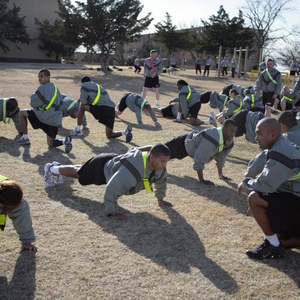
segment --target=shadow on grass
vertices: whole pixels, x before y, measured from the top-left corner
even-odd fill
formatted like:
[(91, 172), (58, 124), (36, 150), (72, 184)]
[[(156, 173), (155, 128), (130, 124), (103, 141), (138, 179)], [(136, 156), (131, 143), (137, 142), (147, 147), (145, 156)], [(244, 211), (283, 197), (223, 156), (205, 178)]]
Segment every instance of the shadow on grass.
[(192, 177), (188, 176), (179, 177), (168, 173), (168, 184), (173, 184), (177, 186), (187, 190), (188, 192), (192, 192), (202, 197), (208, 198), (208, 199), (219, 203), (228, 207), (232, 207), (238, 212), (244, 215), (247, 213), (247, 207), (248, 207), (246, 199), (239, 199), (236, 192), (237, 184), (229, 181), (227, 183), (230, 187), (221, 186), (215, 185), (217, 186), (211, 186), (205, 185), (199, 182), (199, 180)]
[(16, 263), (13, 276), (11, 281), (9, 283), (6, 277), (0, 277), (0, 296), (1, 300), (22, 299), (30, 300), (35, 298), (36, 282), (35, 284), (36, 264), (36, 258), (35, 253), (25, 251), (20, 253), (20, 255)]
[[(173, 272), (190, 273), (192, 266), (196, 268), (221, 291), (230, 294), (235, 293), (238, 289), (236, 281), (223, 269), (216, 262), (205, 256), (205, 249), (197, 233), (192, 226), (188, 224), (184, 218), (172, 208), (168, 207), (163, 208), (170, 221), (158, 218), (146, 212), (134, 214), (122, 208), (122, 212), (127, 216), (127, 221), (120, 221), (107, 218), (104, 212), (104, 204), (97, 201), (74, 196), (71, 187), (67, 186), (58, 186), (54, 189), (47, 189), (49, 198), (60, 202), (67, 207), (88, 215), (89, 219), (99, 226), (106, 232), (110, 234), (114, 234), (118, 239), (130, 249), (138, 254), (150, 259), (155, 263)], [(64, 193), (64, 197), (60, 196)]]
[(0, 145), (1, 145), (0, 149), (0, 153), (4, 153), (5, 152), (9, 154), (14, 157), (16, 157), (20, 156), (21, 152), (20, 147), (22, 148), (23, 147), (17, 144), (16, 140), (21, 137), (20, 136), (19, 134), (14, 140), (9, 139), (5, 137), (0, 137)]
[(299, 267), (300, 263), (300, 253), (290, 250), (285, 250), (284, 258), (282, 259), (273, 259), (259, 260), (255, 260), (255, 263), (259, 263), (270, 266), (271, 267), (287, 275), (296, 283), (299, 289), (300, 287)]

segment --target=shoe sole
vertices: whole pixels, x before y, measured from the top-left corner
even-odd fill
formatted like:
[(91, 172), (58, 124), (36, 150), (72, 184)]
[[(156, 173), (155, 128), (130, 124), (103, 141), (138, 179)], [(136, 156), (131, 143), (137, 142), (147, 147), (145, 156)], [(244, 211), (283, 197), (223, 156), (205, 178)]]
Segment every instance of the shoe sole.
[(69, 143), (65, 144), (65, 152), (67, 153), (71, 152), (72, 148), (73, 148), (72, 143)]

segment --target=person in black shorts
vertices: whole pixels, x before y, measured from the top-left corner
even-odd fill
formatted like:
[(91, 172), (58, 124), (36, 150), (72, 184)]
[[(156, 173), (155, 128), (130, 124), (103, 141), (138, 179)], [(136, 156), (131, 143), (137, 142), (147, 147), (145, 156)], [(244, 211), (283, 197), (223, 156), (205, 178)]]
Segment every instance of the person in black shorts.
[(132, 127), (129, 125), (126, 130), (115, 132), (113, 130), (115, 118), (115, 104), (110, 98), (106, 90), (100, 85), (92, 81), (89, 76), (84, 76), (81, 80), (82, 85), (81, 89), (80, 98), (81, 103), (80, 108), (78, 115), (76, 129), (70, 132), (71, 135), (83, 136), (81, 125), (82, 126), (83, 117), (86, 111), (90, 112), (98, 122), (106, 126), (106, 134), (107, 138), (117, 138), (123, 135), (127, 136), (126, 137), (126, 142), (130, 142), (132, 139)]
[[(119, 155), (114, 153), (102, 153), (90, 159), (83, 165), (61, 165), (57, 162), (47, 163), (44, 168), (44, 182), (47, 187), (51, 187), (58, 183), (63, 183), (63, 176), (69, 177), (77, 179), (81, 185), (102, 185), (106, 184), (104, 195), (104, 203), (105, 211), (107, 216), (119, 219), (125, 219), (125, 215), (116, 212), (118, 208), (117, 203), (118, 198), (123, 195), (133, 195), (144, 189), (148, 193), (154, 192), (160, 206), (163, 205), (172, 206), (172, 204), (162, 199), (166, 196), (167, 178), (166, 165), (170, 158), (170, 151), (166, 145), (162, 144), (156, 144), (151, 148), (149, 153), (135, 148), (130, 149), (127, 153)], [(156, 187), (152, 191), (152, 183)]]
[(160, 85), (159, 80), (159, 76), (163, 71), (163, 67), (161, 61), (157, 56), (158, 56), (157, 51), (153, 48), (150, 52), (150, 57), (147, 58), (144, 63), (144, 72), (145, 80), (142, 94), (142, 98), (146, 100), (146, 95), (149, 88), (153, 89), (155, 93), (156, 97), (156, 104), (154, 104), (158, 107), (160, 106), (159, 97), (159, 87)]
[(38, 74), (38, 78), (40, 85), (35, 93), (31, 95), (31, 99), (30, 103), (32, 110), (26, 109), (20, 111), (20, 119), (23, 135), (17, 142), (20, 145), (30, 145), (30, 142), (28, 134), (28, 119), (34, 129), (41, 129), (47, 134), (47, 143), (49, 147), (58, 147), (64, 145), (67, 153), (72, 150), (71, 136), (68, 135), (64, 140), (56, 139), (56, 136), (58, 132), (58, 127), (62, 126), (62, 110), (61, 112), (62, 98), (60, 92), (54, 84), (50, 80), (50, 71), (46, 69), (41, 69)]
[[(300, 177), (298, 176), (300, 169), (299, 163), (300, 159), (300, 155), (298, 147), (286, 138), (282, 136), (280, 123), (274, 118), (264, 118), (258, 122), (256, 129), (256, 139), (262, 152), (249, 163), (246, 176), (242, 182), (238, 185), (237, 193), (240, 197), (243, 191), (248, 195), (247, 198), (250, 210), (255, 220), (265, 235), (264, 242), (256, 248), (252, 250), (247, 250), (246, 253), (249, 257), (254, 259), (277, 258), (283, 257), (284, 253), (284, 248), (292, 248), (300, 246)], [(249, 168), (253, 168), (257, 164), (261, 164), (260, 156), (265, 154), (267, 152), (267, 158), (263, 160), (263, 166), (259, 168), (259, 173), (250, 175)]]

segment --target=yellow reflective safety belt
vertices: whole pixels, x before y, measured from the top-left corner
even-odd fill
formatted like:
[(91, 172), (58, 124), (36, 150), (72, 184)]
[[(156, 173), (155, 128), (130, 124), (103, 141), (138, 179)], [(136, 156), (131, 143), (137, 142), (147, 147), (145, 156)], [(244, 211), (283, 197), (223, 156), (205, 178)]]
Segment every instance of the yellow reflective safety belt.
[(232, 112), (234, 113), (232, 114), (236, 113), (241, 110), (243, 103), (242, 99), (241, 101), (240, 99), (240, 106)]
[(288, 181), (292, 181), (296, 180), (300, 178), (300, 172), (299, 170), (298, 174), (295, 175), (288, 179)]
[[(2, 214), (0, 214), (0, 233), (2, 230), (3, 232), (6, 224), (6, 215)], [(5, 176), (0, 174), (0, 182), (4, 180), (5, 180), (9, 179)]]
[(6, 215), (2, 214), (0, 214), (0, 233), (2, 230), (3, 232), (6, 224)]
[(255, 97), (252, 93), (251, 95), (251, 107), (254, 107), (255, 101)]
[(0, 174), (0, 182), (4, 180), (7, 180), (9, 178), (5, 176)]
[(229, 97), (227, 96), (226, 95), (224, 102), (224, 107), (225, 107), (228, 101)]
[(147, 101), (148, 100), (144, 99), (141, 105), (141, 113), (144, 107), (147, 103)]
[(288, 101), (293, 102), (293, 99), (286, 96), (284, 96), (282, 97)]
[(73, 107), (76, 105), (77, 101), (73, 100), (69, 106), (68, 105), (67, 111), (68, 111)]
[(51, 99), (45, 109), (44, 109), (40, 107), (39, 109), (43, 111), (49, 110), (53, 104), (56, 99), (57, 95), (57, 88), (55, 85), (55, 89), (53, 97)]
[(6, 108), (7, 100), (9, 99), (5, 98), (3, 100), (3, 122), (9, 124), (11, 119), (6, 117)]
[(100, 98), (101, 94), (100, 84), (99, 86), (97, 83), (97, 91), (98, 89), (96, 97), (92, 103), (90, 104), (94, 106), (98, 103), (98, 102)]
[(277, 84), (277, 81), (273, 79), (273, 78), (270, 73), (268, 69), (266, 69), (266, 72), (270, 80), (275, 84)]
[(188, 85), (187, 87), (189, 91), (187, 96), (187, 100), (189, 100), (191, 96), (192, 92), (190, 87)]
[(147, 164), (148, 152), (142, 152), (143, 159), (144, 171), (144, 176), (143, 181), (144, 187), (147, 193), (152, 193), (152, 188), (150, 184), (149, 180), (146, 176), (146, 166)]
[(219, 152), (223, 151), (224, 147), (224, 143), (223, 132), (221, 127), (220, 127), (218, 128), (217, 128), (219, 135), (219, 145), (218, 152)]

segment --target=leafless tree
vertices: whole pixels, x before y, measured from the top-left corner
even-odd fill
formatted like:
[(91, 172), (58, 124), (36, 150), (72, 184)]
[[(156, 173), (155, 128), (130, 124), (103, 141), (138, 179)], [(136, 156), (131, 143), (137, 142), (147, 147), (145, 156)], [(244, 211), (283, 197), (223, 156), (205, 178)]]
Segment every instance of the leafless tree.
[(242, 7), (245, 19), (248, 20), (252, 28), (256, 30), (256, 37), (254, 40), (254, 45), (258, 51), (269, 46), (277, 41), (281, 40), (285, 41), (290, 34), (291, 34), (292, 30), (288, 33), (285, 28), (279, 28), (274, 25), (275, 21), (282, 19), (283, 21), (283, 12), (290, 11), (294, 8), (292, 6), (294, 2), (293, 0), (246, 0), (246, 6)]

